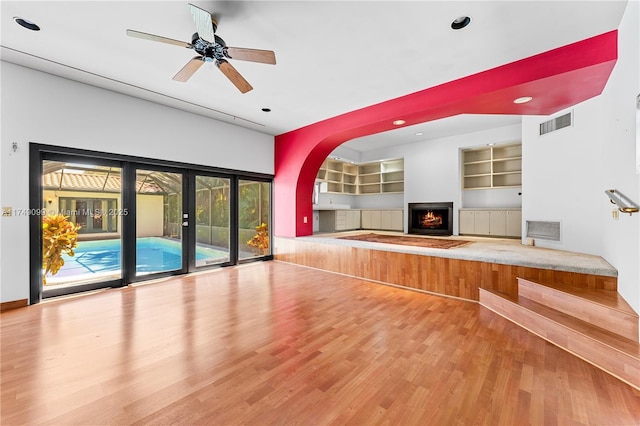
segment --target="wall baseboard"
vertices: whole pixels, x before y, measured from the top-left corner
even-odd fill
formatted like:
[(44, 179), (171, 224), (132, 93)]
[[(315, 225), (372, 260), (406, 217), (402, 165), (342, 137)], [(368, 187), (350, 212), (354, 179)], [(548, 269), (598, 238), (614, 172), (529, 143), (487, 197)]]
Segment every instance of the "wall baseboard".
[(22, 299), (18, 300), (0, 303), (0, 312), (3, 312), (9, 310), (28, 306), (28, 299)]

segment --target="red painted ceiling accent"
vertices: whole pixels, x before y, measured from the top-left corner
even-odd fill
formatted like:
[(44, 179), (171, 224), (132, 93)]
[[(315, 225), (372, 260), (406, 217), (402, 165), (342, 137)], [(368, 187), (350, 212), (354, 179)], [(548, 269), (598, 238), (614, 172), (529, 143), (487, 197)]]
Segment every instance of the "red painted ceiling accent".
[[(391, 121), (402, 118), (407, 126), (465, 113), (480, 114), (549, 115), (598, 95), (602, 92), (617, 59), (617, 32), (616, 30), (440, 85), (321, 121), (275, 137), (274, 234), (278, 236), (303, 236), (312, 234), (312, 192), (316, 174), (324, 159), (337, 147), (348, 140), (397, 128)], [(512, 100), (522, 96), (532, 96), (534, 101), (524, 104), (514, 104)]]

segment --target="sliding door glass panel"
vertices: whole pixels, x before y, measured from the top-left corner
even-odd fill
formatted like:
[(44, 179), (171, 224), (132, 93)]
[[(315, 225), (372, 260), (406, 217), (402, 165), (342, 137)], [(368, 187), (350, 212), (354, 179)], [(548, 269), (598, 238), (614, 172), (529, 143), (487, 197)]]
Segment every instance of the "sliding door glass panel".
[(183, 216), (183, 175), (179, 173), (138, 169), (136, 173), (136, 276), (173, 271), (178, 271), (184, 269), (183, 254), (183, 221), (188, 221)]
[(121, 168), (80, 163), (80, 158), (73, 162), (42, 160), (42, 195), (43, 205), (40, 212), (42, 218), (43, 266), (43, 290), (57, 291), (69, 287), (122, 279), (121, 260), (121, 240), (122, 218), (125, 213), (122, 208), (122, 191)]
[(265, 182), (246, 180), (239, 180), (238, 220), (239, 226), (239, 260), (271, 254), (270, 234), (269, 223), (270, 225), (271, 197), (271, 187), (269, 182)]
[(196, 267), (205, 266), (229, 262), (230, 236), (230, 179), (209, 176), (195, 175), (195, 189), (196, 187), (195, 202), (195, 213), (196, 241), (191, 245), (191, 249), (195, 251), (195, 261)]

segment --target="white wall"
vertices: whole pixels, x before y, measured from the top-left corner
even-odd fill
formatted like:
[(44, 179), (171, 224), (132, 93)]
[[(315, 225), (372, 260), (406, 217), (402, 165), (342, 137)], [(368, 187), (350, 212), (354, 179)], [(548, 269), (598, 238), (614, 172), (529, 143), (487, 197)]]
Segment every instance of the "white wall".
[[(607, 118), (604, 124), (604, 132), (606, 136), (602, 141), (603, 185), (607, 186), (603, 189), (615, 188), (631, 198), (636, 204), (640, 204), (640, 176), (634, 161), (638, 154), (636, 140), (636, 97), (640, 92), (640, 2), (632, 1), (628, 5), (619, 29), (619, 59), (602, 97), (602, 110)], [(601, 206), (601, 216), (603, 224), (603, 245), (602, 256), (619, 270), (618, 290), (622, 297), (633, 306), (636, 312), (640, 312), (640, 213), (632, 216), (621, 213), (618, 221), (611, 218), (611, 205), (604, 202)]]
[(521, 208), (522, 204), (522, 188), (500, 188), (498, 189), (466, 190), (462, 190), (462, 207), (469, 208), (481, 208), (485, 207), (508, 208)]
[(346, 146), (339, 146), (333, 151), (329, 155), (330, 158), (335, 158), (339, 159), (343, 161), (352, 161), (356, 163), (361, 163), (361, 153)]
[[(461, 208), (463, 199), (461, 187), (460, 164), (460, 149), (482, 146), (492, 143), (501, 144), (519, 141), (521, 136), (521, 125), (514, 125), (443, 138), (390, 147), (363, 153), (360, 159), (364, 162), (382, 158), (391, 158), (404, 157), (405, 188), (403, 206), (415, 202), (454, 202), (454, 234), (458, 234), (458, 218), (457, 209)], [(507, 189), (497, 189), (495, 190), (477, 190), (483, 193), (474, 199), (472, 205), (465, 202), (465, 207), (496, 207), (519, 206), (519, 190)], [(405, 222), (405, 233), (408, 226)]]
[(163, 195), (150, 195), (138, 194), (136, 197), (136, 237), (156, 237), (163, 236), (163, 222), (164, 216)]
[(523, 220), (549, 220), (561, 222), (562, 242), (552, 243), (537, 240), (536, 245), (593, 254), (602, 256), (618, 270), (618, 291), (636, 311), (640, 311), (640, 214), (629, 215), (621, 214), (616, 221), (612, 216), (613, 206), (603, 191), (610, 189), (616, 189), (628, 196), (636, 203), (640, 202), (640, 180), (636, 171), (636, 113), (635, 98), (639, 91), (640, 60), (639, 19), (639, 2), (629, 2), (619, 30), (618, 60), (602, 95), (574, 106), (574, 126), (539, 137), (539, 123), (550, 117), (524, 117), (523, 122)]
[[(274, 174), (274, 137), (175, 109), (82, 84), (0, 61), (2, 119), (0, 170), (1, 181), (0, 202), (3, 207), (27, 208), (29, 191), (28, 158), (28, 142), (78, 148), (255, 172)], [(0, 302), (29, 298), (29, 276), (28, 217), (1, 217)], [(10, 147), (13, 142), (18, 143), (18, 151), (14, 153)]]

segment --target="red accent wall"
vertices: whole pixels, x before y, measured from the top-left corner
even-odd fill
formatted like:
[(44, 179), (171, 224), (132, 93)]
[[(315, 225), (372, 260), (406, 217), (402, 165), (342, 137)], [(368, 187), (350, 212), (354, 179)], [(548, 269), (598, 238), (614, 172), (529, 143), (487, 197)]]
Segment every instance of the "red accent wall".
[[(275, 141), (274, 221), (274, 235), (290, 237), (311, 235), (313, 231), (312, 204), (313, 187), (317, 172), (325, 158), (337, 147), (348, 140), (397, 128), (391, 121), (398, 119), (406, 120), (404, 127), (460, 114), (493, 114), (548, 115), (598, 95), (602, 92), (617, 59), (617, 29), (610, 32), (440, 85), (331, 118), (276, 136)], [(534, 100), (525, 104), (514, 104), (512, 100), (522, 96), (533, 96)]]

